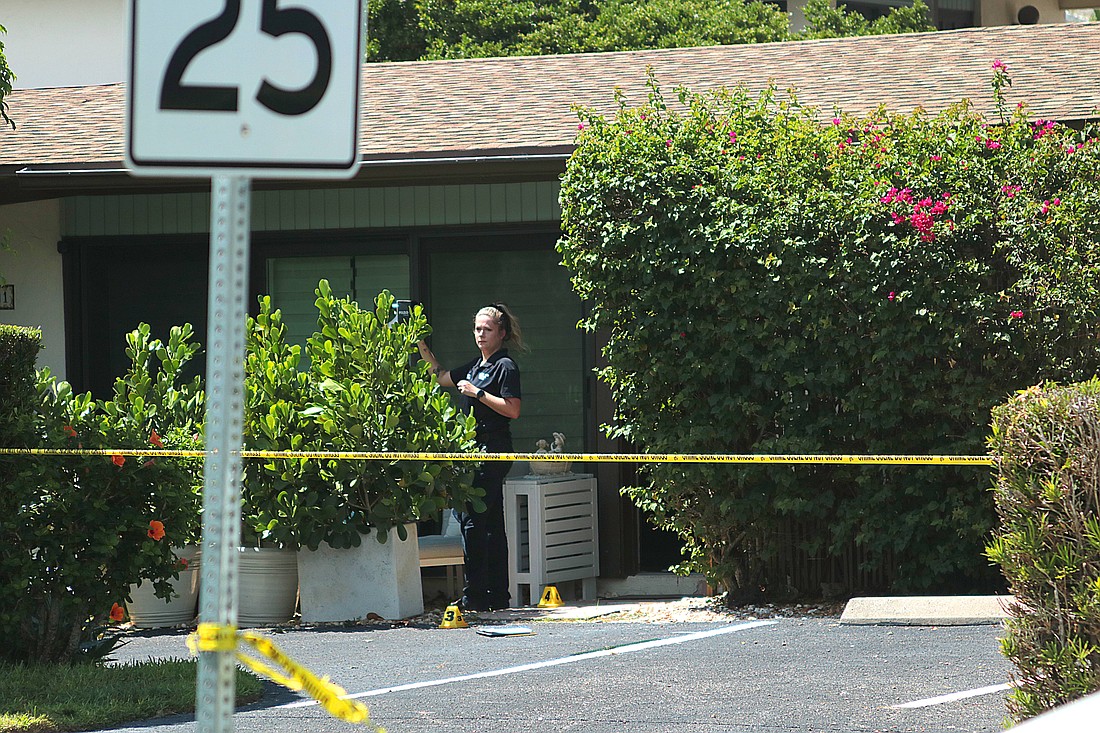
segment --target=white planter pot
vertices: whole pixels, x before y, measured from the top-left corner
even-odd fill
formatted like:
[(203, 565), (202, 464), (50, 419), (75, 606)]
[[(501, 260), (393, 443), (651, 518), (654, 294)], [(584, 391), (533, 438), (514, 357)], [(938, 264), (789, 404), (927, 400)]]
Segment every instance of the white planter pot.
[(187, 569), (180, 571), (178, 580), (169, 580), (173, 590), (173, 596), (167, 601), (155, 595), (152, 582), (142, 581), (130, 587), (131, 602), (127, 603), (127, 609), (133, 625), (138, 628), (156, 628), (178, 626), (192, 623), (195, 618), (199, 590), (200, 566), (200, 552), (196, 545), (173, 550), (178, 557), (188, 561)]
[(249, 627), (285, 623), (293, 617), (297, 603), (298, 587), (298, 576), (296, 552), (290, 549), (270, 548), (238, 547), (238, 626)]
[(298, 565), (301, 588), (302, 622), (332, 622), (362, 620), (372, 613), (387, 619), (403, 619), (420, 614), (424, 611), (416, 524), (405, 524), (408, 536), (405, 541), (399, 540), (396, 527), (391, 530), (386, 543), (379, 543), (373, 534), (363, 536), (360, 547), (347, 549), (333, 549), (325, 542), (315, 551), (305, 549), (298, 551)]

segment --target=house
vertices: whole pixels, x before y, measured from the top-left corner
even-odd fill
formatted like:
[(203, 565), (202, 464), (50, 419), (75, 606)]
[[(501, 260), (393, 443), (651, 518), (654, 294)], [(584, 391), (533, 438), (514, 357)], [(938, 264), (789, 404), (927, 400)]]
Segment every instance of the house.
[[(611, 416), (610, 397), (591, 374), (599, 359), (597, 340), (574, 329), (583, 311), (553, 248), (561, 227), (557, 187), (577, 131), (576, 103), (612, 113), (616, 88), (631, 105), (645, 101), (647, 68), (668, 91), (680, 84), (699, 90), (728, 86), (798, 88), (800, 99), (831, 114), (834, 107), (857, 113), (878, 108), (940, 110), (966, 97), (983, 113), (995, 115), (990, 88), (992, 60), (1006, 62), (1013, 81), (1006, 99), (1027, 101), (1034, 116), (1076, 124), (1099, 117), (1100, 23), (980, 28), (932, 33), (756, 45), (578, 55), (364, 65), (360, 172), (352, 181), (315, 183), (258, 180), (253, 184), (251, 292), (272, 294), (298, 339), (313, 330), (308, 314), (317, 280), (325, 276), (340, 290), (364, 301), (383, 289), (424, 302), (434, 327), (433, 350), (447, 363), (460, 363), (471, 351), (470, 316), (489, 299), (505, 299), (519, 314), (534, 350), (520, 360), (524, 375), (524, 416), (516, 426), (516, 450), (534, 449), (534, 440), (562, 431), (571, 450), (614, 452), (596, 428)], [(161, 331), (185, 320), (205, 334), (209, 185), (197, 180), (133, 179), (123, 167), (124, 87), (110, 84), (17, 90), (8, 101), (18, 129), (0, 129), (0, 232), (8, 232), (15, 253), (0, 253), (0, 271), (14, 288), (14, 310), (0, 310), (0, 322), (43, 326), (46, 347), (41, 360), (80, 388), (106, 391), (123, 363), (123, 334), (143, 319)], [(665, 566), (678, 557), (639, 522), (637, 512), (618, 496), (625, 478), (619, 463), (586, 467), (600, 478), (601, 567), (610, 578)]]

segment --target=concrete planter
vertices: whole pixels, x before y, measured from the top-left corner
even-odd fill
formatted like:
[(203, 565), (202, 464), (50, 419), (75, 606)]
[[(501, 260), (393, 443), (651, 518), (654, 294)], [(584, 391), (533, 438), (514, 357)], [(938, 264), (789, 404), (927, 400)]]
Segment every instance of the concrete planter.
[(293, 617), (297, 603), (298, 591), (298, 573), (295, 550), (274, 548), (238, 547), (238, 623), (242, 628), (284, 623)]
[(192, 623), (195, 619), (199, 588), (199, 575), (200, 552), (197, 546), (191, 545), (173, 550), (178, 557), (186, 560), (188, 564), (186, 569), (180, 571), (178, 579), (169, 581), (173, 588), (173, 597), (168, 600), (156, 597), (151, 582), (144, 581), (130, 587), (130, 596), (133, 600), (127, 603), (127, 610), (133, 625), (138, 628), (155, 628), (179, 626)]
[(404, 541), (399, 540), (396, 528), (391, 529), (386, 543), (379, 543), (373, 535), (364, 536), (359, 548), (333, 549), (325, 542), (315, 551), (304, 549), (297, 552), (301, 600), (301, 621), (306, 622), (334, 622), (364, 619), (371, 613), (386, 619), (403, 619), (420, 614), (424, 611), (416, 524), (405, 525), (409, 537)]

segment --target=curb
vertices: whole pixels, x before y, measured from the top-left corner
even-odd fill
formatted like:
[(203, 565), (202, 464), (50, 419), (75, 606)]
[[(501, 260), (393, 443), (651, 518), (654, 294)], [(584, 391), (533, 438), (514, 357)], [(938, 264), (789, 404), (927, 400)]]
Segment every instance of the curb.
[(999, 624), (1009, 617), (1005, 609), (1015, 600), (1012, 595), (994, 596), (925, 596), (861, 597), (851, 599), (846, 605), (840, 620), (841, 625), (916, 625), (933, 626)]

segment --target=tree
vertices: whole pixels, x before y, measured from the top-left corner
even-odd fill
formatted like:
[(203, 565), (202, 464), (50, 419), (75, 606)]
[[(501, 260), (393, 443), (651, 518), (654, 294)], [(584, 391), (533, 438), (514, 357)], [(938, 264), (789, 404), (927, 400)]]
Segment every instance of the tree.
[[(8, 114), (8, 106), (5, 98), (12, 92), (13, 84), (16, 77), (8, 65), (4, 52), (4, 44), (0, 40), (0, 119), (11, 125), (12, 129), (15, 129), (15, 124)], [(6, 34), (6, 28), (0, 24), (0, 34)]]
[(591, 11), (587, 0), (452, 0), (419, 0), (420, 26), (425, 35), (428, 59), (465, 58), (523, 55), (534, 53), (529, 37), (538, 29), (548, 30), (551, 38), (564, 30), (568, 36), (554, 47), (576, 50), (575, 30), (567, 21), (582, 25), (587, 23)]
[(828, 0), (811, 0), (806, 12), (810, 28), (801, 34), (790, 31), (789, 17), (774, 4), (757, 0), (463, 0), (382, 0), (371, 7), (372, 38), (368, 46), (368, 60), (410, 60), (525, 55), (540, 55), (735, 44), (933, 30), (927, 23), (927, 7), (919, 0), (911, 7), (894, 9), (890, 14), (871, 22), (858, 13), (829, 7)]
[[(787, 17), (774, 5), (755, 0), (603, 0), (586, 23), (577, 24), (574, 18), (566, 18), (565, 22), (578, 28), (584, 40), (583, 47), (563, 50), (567, 52), (582, 51), (612, 51), (755, 43), (785, 40), (790, 36)], [(543, 43), (540, 49), (531, 48), (534, 53), (561, 53), (550, 43)], [(532, 40), (543, 38), (540, 28), (530, 35)]]
[(858, 12), (848, 11), (845, 5), (838, 3), (835, 8), (831, 6), (829, 0), (808, 0), (803, 10), (808, 26), (806, 30), (796, 36), (802, 39), (812, 39), (922, 32), (936, 30), (928, 21), (928, 6), (921, 0), (913, 0), (912, 6), (895, 8), (891, 12), (872, 21), (868, 20)]
[(366, 55), (367, 61), (396, 61), (421, 59), (425, 52), (425, 35), (420, 26), (420, 14), (415, 0), (371, 0), (369, 6), (368, 37)]

